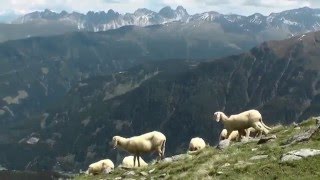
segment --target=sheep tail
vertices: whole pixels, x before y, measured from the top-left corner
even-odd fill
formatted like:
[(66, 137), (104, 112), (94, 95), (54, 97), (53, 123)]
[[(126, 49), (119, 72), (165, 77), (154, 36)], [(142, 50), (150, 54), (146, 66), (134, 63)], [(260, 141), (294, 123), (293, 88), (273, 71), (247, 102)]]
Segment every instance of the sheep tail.
[(164, 157), (165, 149), (165, 145), (166, 141), (165, 139), (162, 143), (161, 148), (161, 153), (162, 151), (161, 155), (161, 159), (165, 158)]

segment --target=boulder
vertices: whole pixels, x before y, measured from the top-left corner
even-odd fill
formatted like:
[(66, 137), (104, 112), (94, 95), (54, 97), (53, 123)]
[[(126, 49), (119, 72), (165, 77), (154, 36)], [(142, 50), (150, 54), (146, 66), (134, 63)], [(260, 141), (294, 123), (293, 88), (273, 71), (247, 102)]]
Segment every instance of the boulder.
[(226, 139), (225, 140), (221, 140), (218, 145), (217, 148), (222, 150), (226, 148), (230, 145), (230, 140)]

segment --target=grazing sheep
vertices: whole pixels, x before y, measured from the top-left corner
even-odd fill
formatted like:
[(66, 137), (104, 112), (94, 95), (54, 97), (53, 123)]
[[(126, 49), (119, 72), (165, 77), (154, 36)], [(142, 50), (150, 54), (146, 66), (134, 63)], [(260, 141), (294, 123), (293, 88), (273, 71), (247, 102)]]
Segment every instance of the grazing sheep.
[(255, 138), (259, 137), (259, 139), (262, 135), (266, 135), (267, 134), (263, 131), (260, 131), (255, 129), (251, 127), (247, 129), (246, 132), (246, 136)]
[(189, 151), (197, 151), (202, 149), (205, 148), (206, 145), (204, 140), (202, 138), (196, 137), (194, 138), (192, 138), (189, 144)]
[(88, 170), (87, 169), (86, 174), (90, 174), (94, 175), (99, 174), (103, 172), (108, 173), (114, 169), (114, 165), (112, 161), (108, 159), (103, 159), (105, 160), (101, 160), (97, 162), (90, 164)]
[[(252, 127), (249, 128), (245, 130), (246, 134), (241, 134), (241, 136), (251, 137), (255, 138), (257, 137), (261, 137), (263, 133), (265, 135), (266, 135), (263, 131), (259, 131), (255, 129)], [(235, 130), (231, 132), (228, 138), (231, 141), (235, 140), (234, 141), (238, 139), (239, 133), (237, 130)], [(220, 136), (219, 141), (226, 139), (227, 139), (227, 129), (223, 129), (220, 134)]]
[(140, 167), (140, 156), (145, 153), (150, 153), (156, 151), (158, 152), (158, 160), (164, 158), (165, 147), (166, 137), (160, 132), (154, 131), (139, 136), (135, 136), (130, 138), (126, 138), (119, 136), (114, 136), (112, 140), (113, 145), (114, 149), (118, 147), (118, 146), (121, 148), (134, 155), (133, 163), (135, 167), (135, 162), (137, 158), (138, 162), (138, 166)]
[(231, 140), (229, 141), (236, 140), (237, 140), (239, 133), (237, 130), (231, 132), (229, 136), (228, 137), (227, 139), (227, 129), (223, 129), (220, 134), (219, 142), (220, 141), (226, 139)]
[[(122, 161), (121, 165), (119, 166), (121, 167), (126, 168), (130, 168), (137, 167), (133, 164), (134, 156), (126, 156)], [(148, 166), (148, 164), (140, 157), (139, 156), (140, 165), (143, 166)]]
[[(263, 123), (261, 114), (256, 110), (250, 110), (234, 115), (230, 115), (232, 116), (228, 117), (222, 112), (216, 112), (215, 111), (214, 116), (217, 122), (221, 120), (224, 125), (224, 128), (227, 129), (227, 136), (228, 138), (232, 131), (237, 130), (239, 131), (239, 134), (247, 134), (248, 138), (248, 134), (244, 131), (247, 129), (251, 127), (258, 130), (264, 132), (265, 134), (269, 134), (268, 133), (271, 128), (267, 126)], [(240, 140), (240, 136), (238, 136), (238, 140)]]

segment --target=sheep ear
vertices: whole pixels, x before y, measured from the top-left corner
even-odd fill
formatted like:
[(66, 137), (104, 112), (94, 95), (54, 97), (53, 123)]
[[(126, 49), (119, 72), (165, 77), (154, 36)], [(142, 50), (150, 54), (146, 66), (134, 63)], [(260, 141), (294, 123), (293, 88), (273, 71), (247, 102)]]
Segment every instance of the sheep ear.
[(215, 115), (216, 121), (219, 122), (220, 120), (220, 116), (221, 116), (219, 112), (216, 112)]
[(117, 147), (117, 141), (118, 141), (115, 137), (113, 140), (113, 149), (116, 149)]
[(113, 145), (113, 149), (116, 149), (117, 146), (116, 141)]

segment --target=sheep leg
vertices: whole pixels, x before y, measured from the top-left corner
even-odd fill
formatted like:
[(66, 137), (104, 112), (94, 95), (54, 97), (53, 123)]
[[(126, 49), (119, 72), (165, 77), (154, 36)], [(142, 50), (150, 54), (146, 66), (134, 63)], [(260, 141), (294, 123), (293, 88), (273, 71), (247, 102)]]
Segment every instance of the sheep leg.
[(136, 155), (134, 155), (134, 160), (133, 158), (134, 163), (133, 167), (135, 167), (136, 157)]
[(248, 136), (248, 134), (243, 128), (242, 130), (238, 130), (238, 132), (237, 141), (241, 141), (241, 135), (246, 135), (246, 138), (248, 138), (247, 134)]
[(164, 159), (165, 147), (166, 140), (165, 139), (162, 143), (161, 149), (161, 153), (160, 160)]
[(265, 128), (268, 130), (271, 130), (271, 127), (270, 127), (265, 124), (264, 123), (262, 120), (262, 118), (259, 120), (264, 127)]
[(259, 137), (257, 138), (261, 138), (262, 136), (262, 131), (259, 131), (257, 136)]
[(137, 158), (138, 162), (138, 167), (140, 167), (140, 156), (138, 154)]
[(253, 124), (253, 128), (254, 128), (259, 132), (260, 131), (266, 133), (264, 134), (268, 134), (269, 130), (268, 130), (265, 128), (264, 127), (261, 123), (262, 122), (257, 122)]
[(251, 132), (249, 128), (244, 131), (246, 131), (245, 135), (248, 140), (249, 137)]
[(158, 152), (158, 156), (157, 161), (159, 161), (163, 159), (164, 158), (165, 146), (166, 141), (165, 139), (162, 143), (161, 147), (159, 147), (155, 150)]
[(162, 156), (162, 152), (160, 148), (157, 149), (158, 154), (157, 161), (160, 161)]

